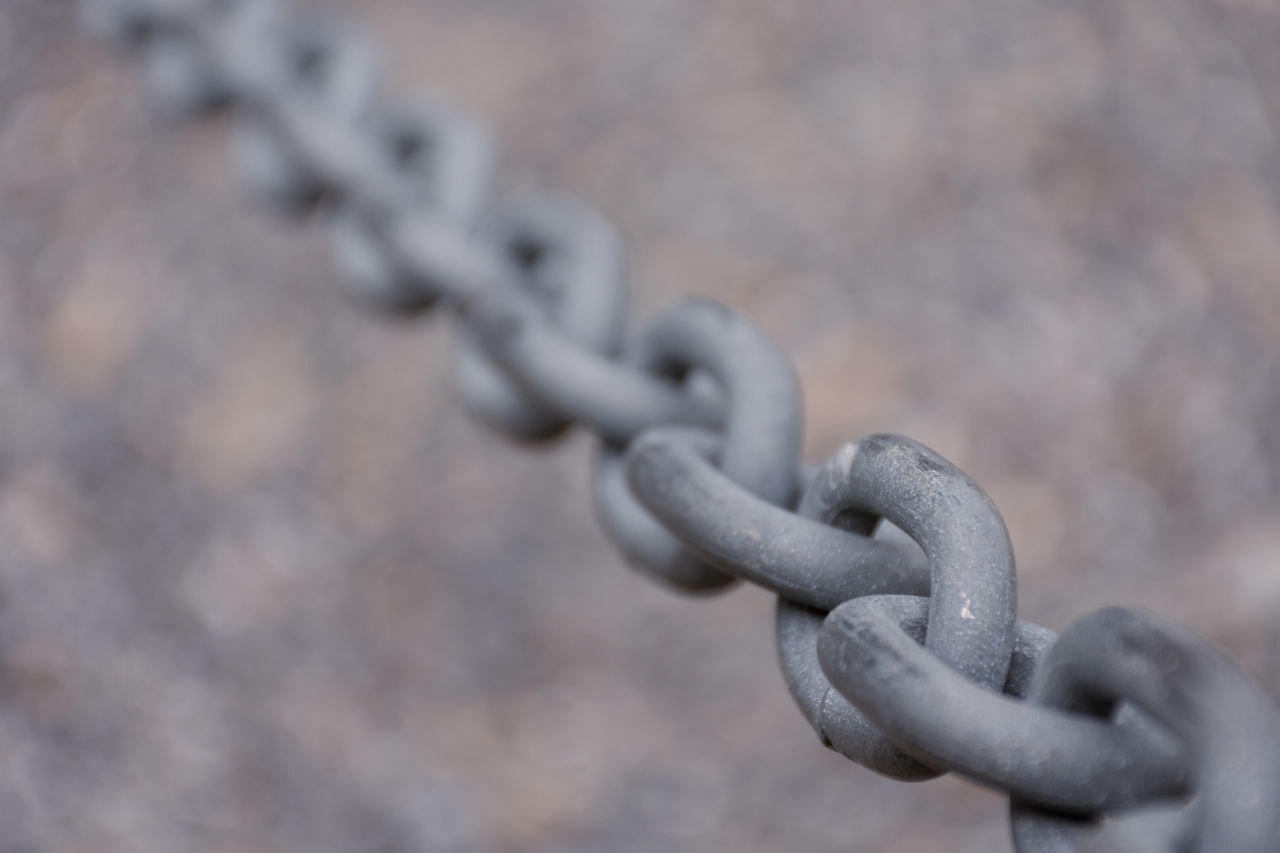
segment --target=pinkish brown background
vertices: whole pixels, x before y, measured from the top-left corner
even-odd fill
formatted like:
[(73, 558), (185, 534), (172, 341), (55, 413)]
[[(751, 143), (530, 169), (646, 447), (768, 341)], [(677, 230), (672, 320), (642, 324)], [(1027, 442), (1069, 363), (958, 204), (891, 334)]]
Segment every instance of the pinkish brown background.
[[(9, 853), (540, 851), (995, 851), (1008, 849), (1002, 799), (954, 778), (912, 787), (881, 780), (822, 749), (787, 696), (773, 658), (769, 596), (747, 588), (711, 601), (680, 600), (623, 568), (592, 521), (585, 482), (592, 445), (584, 435), (530, 454), (467, 422), (449, 388), (447, 323), (387, 324), (351, 309), (321, 231), (275, 221), (246, 195), (228, 161), (225, 125), (171, 126), (147, 106), (134, 68), (78, 31), (67, 0), (0, 0), (0, 850)], [(1059, 629), (1102, 603), (1141, 604), (1173, 614), (1222, 644), (1276, 696), (1280, 688), (1280, 13), (1272, 0), (901, 0), (778, 3), (770, 0), (296, 0), (350, 18), (383, 47), (394, 88), (438, 93), (491, 125), (505, 146), (504, 190), (555, 187), (594, 201), (627, 232), (633, 252), (638, 317), (687, 292), (743, 306), (793, 355), (806, 388), (809, 460), (869, 431), (907, 432), (940, 450), (984, 483), (1006, 516), (1020, 561), (1021, 614)]]

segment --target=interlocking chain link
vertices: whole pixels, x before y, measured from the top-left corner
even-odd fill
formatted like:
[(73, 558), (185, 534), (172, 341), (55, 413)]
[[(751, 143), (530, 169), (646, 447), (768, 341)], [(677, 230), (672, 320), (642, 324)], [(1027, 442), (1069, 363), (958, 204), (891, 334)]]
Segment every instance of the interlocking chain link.
[(982, 489), (947, 460), (908, 438), (877, 435), (846, 446), (817, 471), (800, 465), (802, 410), (799, 382), (787, 357), (745, 315), (715, 302), (689, 301), (673, 306), (637, 335), (626, 333), (627, 266), (618, 233), (597, 213), (573, 199), (540, 196), (498, 208), (489, 202), (493, 149), (477, 125), (439, 104), (380, 101), (373, 53), (341, 28), (285, 17), (271, 0), (87, 0), (85, 20), (141, 57), (151, 90), (170, 108), (187, 113), (234, 107), (236, 153), (252, 183), (289, 212), (324, 216), (359, 297), (387, 312), (410, 315), (445, 307), (460, 323), (455, 379), (468, 410), (518, 441), (547, 442), (578, 425), (601, 439), (592, 483), (599, 521), (629, 564), (682, 591), (707, 594), (744, 579), (778, 594), (777, 641), (785, 682), (823, 743), (883, 775), (910, 781), (955, 772), (1010, 795), (1014, 845), (1022, 853), (1093, 851), (1275, 851), (1280, 842), (1280, 712), (1250, 679), (1204, 640), (1156, 615), (1112, 608), (1086, 616), (1061, 635), (1017, 619), (1014, 556), (1002, 517)]

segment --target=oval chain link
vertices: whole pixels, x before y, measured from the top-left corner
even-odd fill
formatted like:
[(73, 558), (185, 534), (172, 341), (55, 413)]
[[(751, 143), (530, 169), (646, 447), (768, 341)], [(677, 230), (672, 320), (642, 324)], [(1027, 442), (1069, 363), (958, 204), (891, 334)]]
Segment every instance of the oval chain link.
[(818, 473), (799, 465), (802, 413), (798, 380), (783, 352), (743, 315), (716, 303), (690, 300), (663, 313), (638, 337), (626, 336), (627, 265), (614, 227), (582, 203), (549, 195), (495, 210), (490, 204), (493, 149), (480, 127), (441, 104), (381, 102), (373, 52), (340, 27), (285, 17), (272, 0), (85, 0), (87, 25), (138, 54), (156, 100), (180, 115), (235, 108), (235, 153), (253, 185), (286, 212), (326, 219), (357, 298), (390, 313), (410, 316), (444, 306), (459, 317), (456, 380), (468, 409), (515, 439), (546, 442), (579, 425), (600, 437), (593, 489), (601, 524), (630, 563), (687, 592), (709, 592), (743, 579), (778, 594), (776, 638), (785, 681), (822, 742), (885, 776), (923, 780), (951, 770), (1011, 795), (1014, 842), (1019, 853), (1094, 851), (1271, 851), (1280, 837), (1280, 713), (1260, 689), (1204, 640), (1158, 617), (1117, 609), (1086, 616), (1061, 635), (1016, 619), (1014, 560), (1002, 519), (983, 491), (951, 463), (911, 439), (878, 435), (841, 449)]

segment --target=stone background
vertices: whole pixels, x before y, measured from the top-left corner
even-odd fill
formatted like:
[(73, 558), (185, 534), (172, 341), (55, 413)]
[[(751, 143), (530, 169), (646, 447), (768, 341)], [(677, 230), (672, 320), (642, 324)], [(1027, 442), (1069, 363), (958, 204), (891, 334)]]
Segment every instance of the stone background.
[[(623, 569), (592, 522), (585, 483), (591, 443), (580, 435), (539, 454), (517, 449), (466, 421), (449, 389), (444, 323), (385, 324), (349, 308), (320, 231), (274, 222), (246, 196), (228, 164), (225, 126), (171, 126), (146, 106), (136, 74), (109, 49), (79, 34), (66, 0), (0, 0), (0, 851), (161, 851), (912, 851), (1008, 849), (1002, 799), (954, 778), (912, 787), (880, 780), (821, 748), (788, 698), (774, 664), (769, 597), (748, 588), (711, 601), (682, 601)], [(872, 431), (906, 432), (937, 448), (981, 481), (1005, 513), (1020, 561), (1021, 614), (1058, 629), (1101, 603), (1141, 604), (1173, 614), (1224, 645), (1275, 695), (1280, 693), (1280, 561), (1280, 13), (1272, 0), (811, 0), (338, 0), (297, 4), (350, 16), (385, 49), (395, 88), (437, 92), (487, 122), (504, 142), (507, 189), (553, 186), (591, 199), (622, 226), (633, 250), (639, 316), (687, 292), (743, 306), (795, 357), (808, 396), (807, 457), (818, 461), (845, 441)]]

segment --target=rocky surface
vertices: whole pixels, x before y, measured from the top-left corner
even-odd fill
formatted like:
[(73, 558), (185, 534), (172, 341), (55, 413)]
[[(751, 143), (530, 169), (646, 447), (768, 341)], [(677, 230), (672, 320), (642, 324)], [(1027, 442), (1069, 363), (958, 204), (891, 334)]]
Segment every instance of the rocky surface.
[[(533, 454), (473, 427), (450, 392), (445, 323), (387, 324), (350, 309), (321, 231), (274, 222), (233, 178), (224, 125), (172, 126), (148, 108), (135, 73), (109, 49), (80, 35), (65, 0), (3, 0), (0, 24), (0, 851), (22, 851), (557, 851), (706, 850), (911, 851), (1007, 849), (1003, 800), (957, 779), (910, 787), (880, 780), (822, 749), (787, 696), (773, 659), (769, 597), (745, 588), (714, 600), (682, 601), (623, 568), (592, 522), (585, 480), (592, 448), (582, 435)], [(687, 292), (743, 306), (795, 357), (807, 397), (807, 456), (815, 461), (866, 432), (908, 432), (974, 474), (1004, 511), (1019, 558), (1022, 616), (1059, 628), (1101, 603), (1141, 604), (1173, 614), (1222, 644), (1276, 696), (1280, 688), (1280, 51), (1280, 12), (1265, 0), (923, 0), (781, 3), (764, 0), (332, 0), (293, 4), (351, 17), (384, 48), (395, 89), (440, 93), (492, 126), (505, 146), (505, 192), (547, 185), (596, 202), (630, 237), (638, 317)]]

